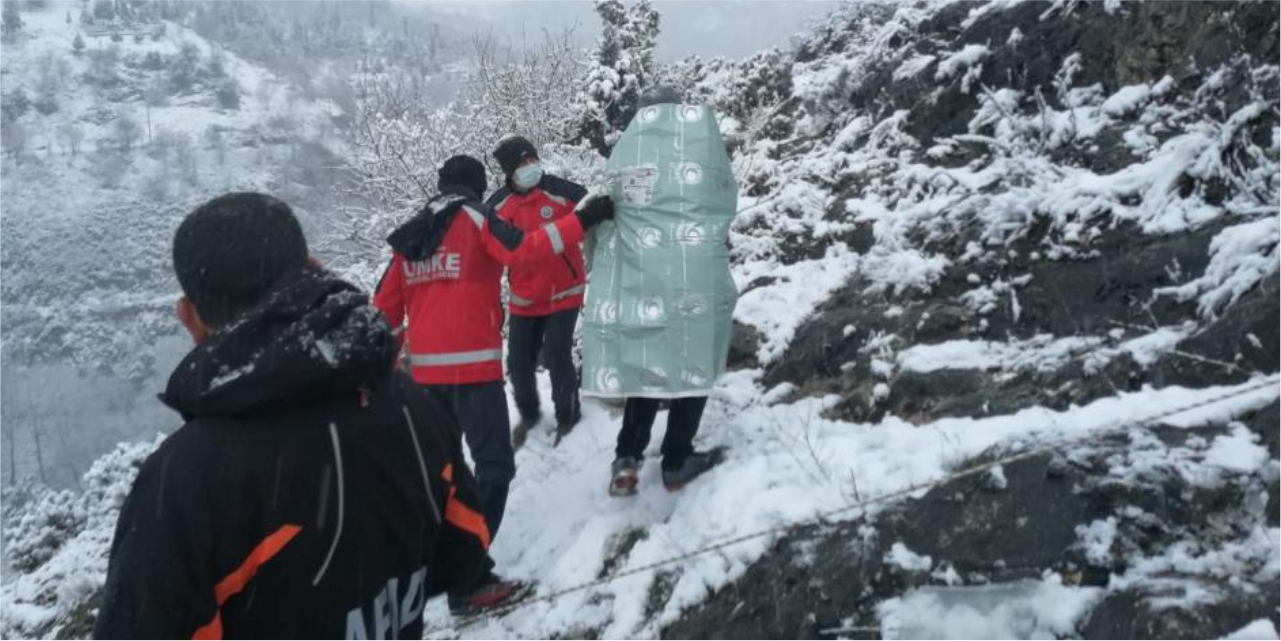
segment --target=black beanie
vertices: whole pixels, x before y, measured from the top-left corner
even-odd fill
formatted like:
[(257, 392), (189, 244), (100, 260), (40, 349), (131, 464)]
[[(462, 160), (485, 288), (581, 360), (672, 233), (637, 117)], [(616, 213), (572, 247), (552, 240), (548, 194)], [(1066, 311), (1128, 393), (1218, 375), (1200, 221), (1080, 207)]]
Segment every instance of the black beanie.
[(438, 171), (438, 188), (442, 188), (446, 184), (452, 184), (466, 187), (475, 191), (478, 198), (482, 197), (487, 186), (485, 167), (478, 159), (465, 155), (456, 155), (447, 160)]
[(493, 156), (498, 162), (506, 177), (510, 177), (523, 160), (529, 157), (538, 157), (537, 151), (532, 143), (524, 137), (513, 135), (501, 140), (494, 151)]

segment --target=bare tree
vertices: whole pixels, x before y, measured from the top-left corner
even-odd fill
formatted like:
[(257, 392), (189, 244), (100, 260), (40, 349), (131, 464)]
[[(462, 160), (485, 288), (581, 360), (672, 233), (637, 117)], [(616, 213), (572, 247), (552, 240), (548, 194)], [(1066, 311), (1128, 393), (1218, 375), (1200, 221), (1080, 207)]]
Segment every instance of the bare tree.
[(78, 155), (79, 150), (84, 138), (84, 133), (80, 126), (72, 119), (67, 119), (60, 124), (58, 130), (58, 137), (68, 155), (73, 158)]
[(362, 75), (355, 80), (356, 116), (351, 136), (354, 155), (346, 168), (351, 180), (348, 194), (357, 205), (352, 206), (352, 229), (347, 238), (352, 251), (380, 252), (385, 232), (406, 213), (417, 209), (431, 195), (437, 167), (452, 154), (465, 153), (487, 162), (499, 138), (516, 132), (539, 144), (563, 141), (569, 137), (573, 98), (585, 69), (585, 60), (575, 46), (570, 30), (557, 33), (546, 32), (539, 48), (518, 50), (508, 44), (502, 47), (491, 38), (477, 38), (473, 43), (472, 72), (462, 88), (460, 99), (446, 108), (434, 108), (429, 86), (421, 76), (413, 73)]
[(30, 423), (35, 449), (35, 455), (39, 477), (42, 484), (47, 484), (48, 480), (44, 461), (42, 435), (43, 437), (43, 421), (38, 419), (33, 416)]
[(147, 87), (144, 94), (146, 109), (146, 121), (148, 144), (152, 142), (152, 130), (151, 111), (153, 108), (163, 106), (167, 101), (169, 93), (167, 83), (162, 79), (158, 77), (152, 80)]

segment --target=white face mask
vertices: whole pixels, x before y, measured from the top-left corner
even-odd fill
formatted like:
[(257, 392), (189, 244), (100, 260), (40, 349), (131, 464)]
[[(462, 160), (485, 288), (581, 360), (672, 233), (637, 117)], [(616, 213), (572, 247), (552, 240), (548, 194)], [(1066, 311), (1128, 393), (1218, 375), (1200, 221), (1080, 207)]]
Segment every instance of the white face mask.
[(543, 171), (540, 163), (536, 162), (520, 167), (514, 172), (513, 181), (516, 187), (522, 190), (529, 190), (538, 185), (543, 175)]

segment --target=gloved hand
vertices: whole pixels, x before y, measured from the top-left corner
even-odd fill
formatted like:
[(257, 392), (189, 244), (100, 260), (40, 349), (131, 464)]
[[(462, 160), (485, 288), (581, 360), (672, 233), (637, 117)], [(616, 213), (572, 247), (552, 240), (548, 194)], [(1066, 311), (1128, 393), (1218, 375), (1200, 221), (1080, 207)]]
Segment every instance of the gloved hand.
[(574, 212), (578, 217), (583, 229), (587, 230), (605, 220), (613, 219), (615, 215), (615, 209), (611, 198), (607, 194), (597, 196), (590, 196), (578, 205)]

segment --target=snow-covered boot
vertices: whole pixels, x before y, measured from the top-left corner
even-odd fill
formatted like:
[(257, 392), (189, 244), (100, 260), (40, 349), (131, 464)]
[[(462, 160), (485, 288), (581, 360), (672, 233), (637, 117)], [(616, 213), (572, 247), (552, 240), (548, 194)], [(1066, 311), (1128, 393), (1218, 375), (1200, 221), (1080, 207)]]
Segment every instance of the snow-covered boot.
[(635, 495), (637, 491), (638, 479), (641, 462), (632, 457), (622, 457), (615, 460), (612, 465), (612, 476), (609, 488), (609, 496), (620, 497)]

